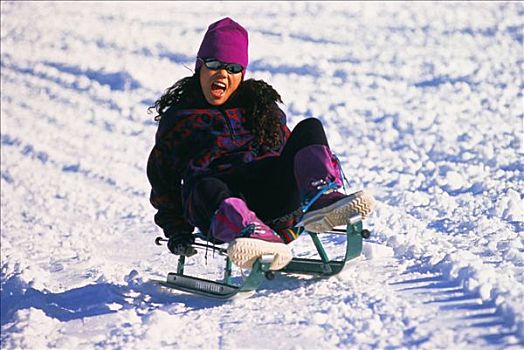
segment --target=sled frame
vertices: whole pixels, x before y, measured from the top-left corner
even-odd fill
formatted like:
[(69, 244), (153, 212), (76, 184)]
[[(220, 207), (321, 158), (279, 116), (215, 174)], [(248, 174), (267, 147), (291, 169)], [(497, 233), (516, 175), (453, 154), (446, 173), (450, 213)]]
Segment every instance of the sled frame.
[(268, 271), (274, 257), (273, 255), (265, 255), (255, 261), (250, 273), (245, 279), (241, 285), (236, 285), (231, 282), (232, 263), (228, 256), (226, 260), (225, 276), (223, 281), (213, 281), (193, 276), (185, 275), (182, 268), (184, 263), (179, 261), (185, 261), (184, 257), (179, 258), (178, 271), (175, 273), (169, 273), (167, 277), (166, 281), (154, 280), (157, 284), (167, 288), (218, 299), (226, 300), (241, 296), (249, 296), (253, 294), (265, 278), (265, 275)]
[(321, 259), (293, 258), (289, 264), (279, 272), (287, 273), (313, 275), (324, 277), (329, 277), (337, 274), (341, 272), (347, 262), (361, 255), (363, 243), (363, 226), (360, 214), (349, 219), (345, 230), (339, 230), (335, 229), (325, 233), (330, 234), (346, 234), (346, 251), (343, 260), (331, 260), (319, 238), (318, 233), (308, 232), (309, 236), (311, 237)]
[[(362, 249), (363, 230), (360, 214), (349, 219), (345, 230), (334, 229), (323, 234), (337, 234), (346, 236), (346, 251), (343, 260), (330, 260), (326, 251), (317, 233), (308, 232), (321, 259), (293, 258), (286, 267), (278, 271), (273, 271), (269, 269), (274, 258), (274, 255), (264, 255), (255, 261), (248, 276), (238, 285), (232, 282), (232, 262), (225, 252), (225, 249), (213, 245), (209, 248), (216, 250), (222, 255), (226, 256), (223, 280), (214, 281), (184, 274), (185, 256), (180, 256), (178, 260), (177, 271), (169, 273), (165, 281), (157, 280), (152, 281), (167, 288), (218, 299), (227, 300), (239, 297), (252, 295), (266, 278), (273, 279), (275, 272), (310, 275), (322, 277), (329, 277), (340, 273), (348, 261), (360, 256)], [(199, 243), (194, 245), (202, 247)]]

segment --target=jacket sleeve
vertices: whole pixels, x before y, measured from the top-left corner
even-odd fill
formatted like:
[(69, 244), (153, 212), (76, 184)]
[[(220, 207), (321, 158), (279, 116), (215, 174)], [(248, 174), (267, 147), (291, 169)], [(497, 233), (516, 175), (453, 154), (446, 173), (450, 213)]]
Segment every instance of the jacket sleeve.
[(176, 168), (176, 155), (171, 152), (165, 143), (158, 142), (152, 150), (148, 160), (147, 169), (147, 175), (152, 187), (150, 197), (150, 202), (158, 211), (154, 217), (155, 223), (162, 228), (165, 236), (168, 237), (178, 234), (192, 232), (194, 228), (184, 217), (183, 213), (181, 176), (179, 172)]

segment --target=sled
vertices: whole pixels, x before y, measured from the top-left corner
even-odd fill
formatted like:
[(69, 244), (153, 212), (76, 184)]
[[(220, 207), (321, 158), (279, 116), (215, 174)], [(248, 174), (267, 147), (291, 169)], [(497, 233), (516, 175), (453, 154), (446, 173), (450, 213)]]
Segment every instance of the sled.
[[(224, 248), (217, 245), (208, 245), (197, 243), (192, 243), (195, 248), (205, 247), (213, 250), (225, 257), (224, 276), (222, 280), (214, 281), (184, 274), (184, 266), (187, 258), (181, 255), (178, 259), (177, 272), (170, 272), (165, 281), (157, 280), (152, 280), (163, 287), (184, 292), (225, 300), (252, 295), (265, 279), (272, 280), (276, 273), (297, 274), (311, 275), (321, 277), (329, 277), (340, 273), (347, 262), (361, 255), (363, 238), (368, 239), (370, 234), (368, 230), (363, 229), (362, 219), (360, 215), (349, 218), (346, 229), (334, 229), (321, 234), (346, 235), (346, 249), (344, 257), (340, 260), (331, 260), (328, 255), (317, 233), (307, 232), (311, 238), (319, 256), (319, 259), (299, 258), (293, 258), (287, 266), (275, 272), (269, 269), (273, 260), (274, 255), (263, 255), (255, 261), (248, 276), (240, 283), (234, 283), (232, 277), (233, 265)], [(157, 244), (165, 240), (159, 237), (156, 241)]]

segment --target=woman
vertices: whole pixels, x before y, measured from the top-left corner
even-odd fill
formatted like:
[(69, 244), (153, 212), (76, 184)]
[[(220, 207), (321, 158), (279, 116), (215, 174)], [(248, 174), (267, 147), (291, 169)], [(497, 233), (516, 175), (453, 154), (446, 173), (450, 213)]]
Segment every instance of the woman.
[(276, 270), (283, 268), (292, 259), (292, 253), (287, 243), (296, 237), (291, 229), (301, 217), (301, 225), (312, 232), (322, 232), (345, 223), (347, 217), (355, 212), (365, 216), (372, 211), (373, 199), (362, 191), (348, 196), (334, 190), (342, 185), (338, 164), (331, 152), (320, 120), (310, 118), (300, 122), (292, 132), (287, 128), (285, 115), (277, 104), (282, 102), (278, 93), (265, 82), (244, 78), (248, 64), (248, 33), (242, 26), (228, 17), (209, 25), (197, 55), (194, 75), (178, 80), (154, 105), (160, 121), (155, 144), (148, 161), (147, 174), (152, 186), (150, 201), (158, 211), (154, 218), (168, 239), (168, 249), (175, 254), (189, 256), (197, 253), (191, 245), (194, 239), (192, 232), (196, 226), (211, 242), (229, 242), (228, 254), (234, 263), (241, 267), (250, 267), (257, 258), (264, 254), (273, 254), (275, 258), (270, 268)]

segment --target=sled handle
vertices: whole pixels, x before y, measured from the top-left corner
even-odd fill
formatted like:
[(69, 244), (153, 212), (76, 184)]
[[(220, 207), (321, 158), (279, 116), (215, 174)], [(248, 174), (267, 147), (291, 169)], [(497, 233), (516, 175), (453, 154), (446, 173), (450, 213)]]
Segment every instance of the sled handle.
[[(225, 255), (227, 254), (227, 249), (221, 248), (214, 245), (210, 245), (198, 243), (191, 243), (191, 244), (194, 248), (198, 248), (203, 249), (203, 248), (207, 249), (211, 249), (216, 251), (220, 254)], [(161, 246), (164, 242), (169, 242), (167, 241), (169, 240), (159, 236), (155, 239), (155, 243), (157, 246)]]
[(162, 242), (168, 242), (168, 240), (164, 238), (159, 236), (160, 237), (156, 237), (155, 242), (156, 245), (161, 246), (162, 244)]

